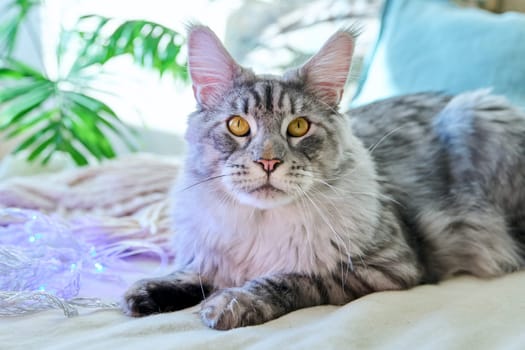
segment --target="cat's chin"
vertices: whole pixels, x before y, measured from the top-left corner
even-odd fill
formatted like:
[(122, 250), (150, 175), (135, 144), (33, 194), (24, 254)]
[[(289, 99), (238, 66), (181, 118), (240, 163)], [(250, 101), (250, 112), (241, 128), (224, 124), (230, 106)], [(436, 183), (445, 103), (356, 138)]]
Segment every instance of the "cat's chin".
[(279, 207), (288, 204), (292, 202), (294, 198), (283, 191), (282, 191), (270, 186), (263, 186), (255, 190), (248, 192), (237, 193), (236, 198), (243, 204), (258, 208), (259, 209), (270, 209)]

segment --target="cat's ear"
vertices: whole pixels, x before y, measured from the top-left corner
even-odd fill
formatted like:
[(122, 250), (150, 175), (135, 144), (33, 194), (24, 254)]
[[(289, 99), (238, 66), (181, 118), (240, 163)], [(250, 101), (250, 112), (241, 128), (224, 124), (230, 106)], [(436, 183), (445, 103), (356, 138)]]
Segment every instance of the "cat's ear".
[(240, 68), (224, 47), (218, 38), (212, 30), (205, 26), (199, 25), (193, 25), (189, 27), (188, 42), (188, 59), (189, 71), (192, 81), (194, 94), (197, 101), (202, 107), (212, 107), (218, 104), (226, 92), (233, 87), (233, 81)]
[(314, 56), (301, 67), (298, 72), (305, 84), (306, 89), (322, 101), (333, 107), (337, 106), (341, 99), (349, 71), (356, 38), (357, 35), (355, 31), (347, 30), (343, 30), (335, 33)]

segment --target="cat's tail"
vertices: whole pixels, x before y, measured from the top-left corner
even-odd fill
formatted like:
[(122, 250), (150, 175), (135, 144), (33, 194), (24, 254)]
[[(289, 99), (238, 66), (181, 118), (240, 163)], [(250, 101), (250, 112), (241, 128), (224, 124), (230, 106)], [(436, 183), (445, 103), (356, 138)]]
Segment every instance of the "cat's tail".
[(435, 118), (433, 124), (433, 129), (448, 160), (453, 182), (464, 190), (467, 189), (475, 192), (490, 193), (497, 191), (496, 187), (502, 184), (508, 185), (523, 186), (515, 189), (519, 194), (525, 186), (525, 142), (525, 111), (511, 104), (507, 98), (503, 96), (492, 94), (490, 89), (483, 89), (456, 95)]

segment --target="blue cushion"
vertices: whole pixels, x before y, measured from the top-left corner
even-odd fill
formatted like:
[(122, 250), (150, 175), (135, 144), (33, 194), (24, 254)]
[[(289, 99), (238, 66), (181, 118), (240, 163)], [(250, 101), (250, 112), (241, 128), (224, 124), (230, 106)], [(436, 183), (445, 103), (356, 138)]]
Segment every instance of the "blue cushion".
[(409, 93), (428, 91), (440, 91), (448, 93), (457, 93), (469, 90), (490, 87), (494, 93), (505, 95), (511, 101), (525, 108), (525, 15), (516, 13), (494, 14), (483, 10), (471, 8), (462, 8), (447, 0), (386, 0), (379, 37), (374, 48), (365, 63), (365, 68), (352, 103), (353, 107), (379, 99)]

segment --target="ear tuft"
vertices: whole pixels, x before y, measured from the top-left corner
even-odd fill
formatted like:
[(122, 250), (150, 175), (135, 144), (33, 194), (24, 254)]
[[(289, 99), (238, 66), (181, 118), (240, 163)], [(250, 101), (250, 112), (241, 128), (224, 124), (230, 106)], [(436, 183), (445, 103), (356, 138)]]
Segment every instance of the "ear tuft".
[(189, 70), (192, 81), (194, 94), (198, 104), (204, 107), (212, 107), (220, 103), (225, 93), (233, 87), (233, 82), (235, 75), (239, 69), (237, 64), (223, 46), (219, 39), (211, 29), (205, 26), (199, 25), (192, 25), (189, 27), (188, 42), (188, 58)]
[(341, 99), (350, 68), (355, 43), (356, 31), (346, 30), (342, 30), (337, 32), (331, 36), (321, 49), (307, 62), (299, 69), (299, 74), (304, 80), (307, 91), (318, 97), (319, 99), (332, 107), (336, 107), (339, 103)]

